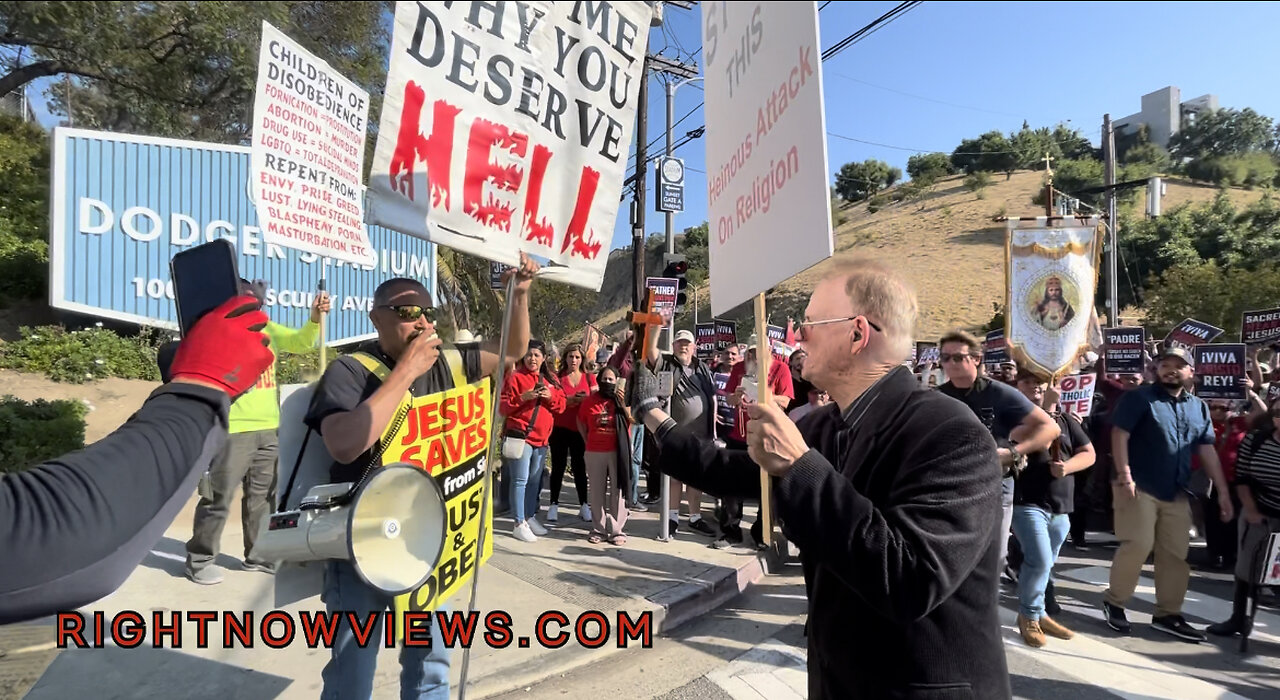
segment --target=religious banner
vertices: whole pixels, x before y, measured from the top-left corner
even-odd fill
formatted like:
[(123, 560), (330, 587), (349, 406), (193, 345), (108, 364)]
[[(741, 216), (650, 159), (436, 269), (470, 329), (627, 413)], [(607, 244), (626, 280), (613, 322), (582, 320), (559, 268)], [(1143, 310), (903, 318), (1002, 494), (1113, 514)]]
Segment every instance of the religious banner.
[[(491, 432), (492, 409), (489, 378), (442, 392), (414, 398), (406, 417), (399, 429), (390, 439), (381, 459), (383, 464), (405, 462), (426, 470), (440, 484), (446, 500), (447, 514), (445, 544), (439, 563), (424, 585), (415, 591), (396, 597), (394, 603), (397, 624), (409, 612), (420, 613), (433, 611), (460, 590), (492, 555), (492, 507), (487, 508), (490, 518), (481, 524), (481, 509)], [(485, 532), (483, 553), (477, 550), (481, 526)], [(404, 638), (404, 625), (396, 624), (396, 639)]]
[(1164, 344), (1165, 348), (1172, 347), (1181, 348), (1189, 350), (1201, 344), (1210, 343), (1224, 333), (1224, 330), (1206, 323), (1188, 317), (1164, 338)]
[(1079, 353), (1088, 348), (1091, 311), (1097, 283), (1098, 258), (1101, 251), (1100, 232), (1097, 217), (1080, 216), (1009, 220), (1006, 244), (1006, 317), (1005, 340), (1010, 357), (1022, 367), (1047, 375), (1062, 375), (1071, 368)]
[(1280, 341), (1280, 307), (1261, 311), (1247, 311), (1243, 313), (1241, 341), (1250, 346), (1262, 346)]
[(1214, 399), (1243, 400), (1247, 398), (1245, 383), (1246, 373), (1246, 346), (1242, 344), (1199, 344), (1192, 349), (1194, 363), (1194, 394), (1201, 399)]
[(594, 360), (599, 350), (603, 348), (607, 341), (607, 335), (592, 324), (587, 323), (584, 330), (583, 351), (583, 358), (585, 363)]
[(1141, 327), (1118, 327), (1104, 330), (1105, 342), (1105, 365), (1107, 373), (1116, 374), (1141, 374), (1145, 368), (1145, 355), (1144, 351), (1146, 340), (1145, 329)]
[(543, 267), (546, 278), (598, 291), (602, 284), (626, 169), (654, 9), (644, 1), (569, 3), (396, 2), (384, 105), (370, 179), (372, 221), (466, 253), (516, 266), (521, 252), (551, 261)]
[(717, 349), (716, 325), (713, 321), (708, 323), (697, 323), (695, 326), (695, 338), (697, 355), (701, 358), (705, 359), (709, 359), (713, 356)]

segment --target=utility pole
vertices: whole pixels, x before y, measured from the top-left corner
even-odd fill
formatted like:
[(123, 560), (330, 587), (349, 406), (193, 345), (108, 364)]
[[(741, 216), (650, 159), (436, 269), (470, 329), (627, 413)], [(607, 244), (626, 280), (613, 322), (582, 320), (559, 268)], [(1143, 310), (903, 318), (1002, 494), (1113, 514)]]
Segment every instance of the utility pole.
[(1106, 260), (1108, 287), (1108, 327), (1119, 327), (1117, 249), (1118, 243), (1118, 228), (1116, 198), (1116, 158), (1114, 132), (1110, 115), (1105, 113), (1103, 121), (1103, 130), (1102, 137), (1104, 154), (1105, 182), (1107, 201), (1107, 233)]
[(645, 232), (647, 172), (647, 87), (649, 68), (649, 61), (646, 55), (642, 69), (642, 77), (640, 82), (637, 109), (637, 123), (636, 159), (634, 179), (634, 194), (631, 218), (633, 237), (633, 310), (642, 312), (641, 303), (644, 296), (645, 276)]
[[(677, 90), (685, 84), (702, 80), (698, 75), (698, 69), (696, 65), (685, 64), (657, 55), (649, 55), (648, 61), (655, 71), (670, 75), (666, 80), (666, 118), (665, 157), (673, 156), (674, 101)], [(665, 229), (666, 255), (675, 255), (673, 223), (674, 212), (665, 211)]]

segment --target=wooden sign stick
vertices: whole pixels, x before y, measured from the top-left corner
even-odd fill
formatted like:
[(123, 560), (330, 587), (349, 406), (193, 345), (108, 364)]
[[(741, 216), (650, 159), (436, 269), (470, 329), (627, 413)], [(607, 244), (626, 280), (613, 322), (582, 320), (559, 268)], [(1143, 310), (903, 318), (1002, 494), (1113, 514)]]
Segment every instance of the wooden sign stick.
[[(757, 403), (766, 404), (773, 400), (769, 379), (772, 356), (772, 346), (767, 334), (767, 318), (764, 292), (755, 297), (755, 327), (757, 342), (756, 352), (757, 370)], [(774, 540), (771, 495), (771, 481), (768, 473), (762, 467), (760, 471), (761, 487), (761, 503), (759, 513), (763, 543), (767, 549), (772, 549)]]

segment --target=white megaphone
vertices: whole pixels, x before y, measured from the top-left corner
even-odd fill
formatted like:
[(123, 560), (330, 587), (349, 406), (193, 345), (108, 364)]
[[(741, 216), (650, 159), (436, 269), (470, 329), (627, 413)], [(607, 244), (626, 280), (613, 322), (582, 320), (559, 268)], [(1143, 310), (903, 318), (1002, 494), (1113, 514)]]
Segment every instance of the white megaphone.
[(335, 559), (349, 561), (366, 584), (390, 596), (408, 593), (423, 585), (439, 563), (445, 544), (447, 509), (443, 490), (429, 473), (405, 462), (376, 468), (354, 493), (350, 482), (313, 486), (295, 509), (270, 514), (259, 535), (251, 555), (256, 561), (299, 562)]

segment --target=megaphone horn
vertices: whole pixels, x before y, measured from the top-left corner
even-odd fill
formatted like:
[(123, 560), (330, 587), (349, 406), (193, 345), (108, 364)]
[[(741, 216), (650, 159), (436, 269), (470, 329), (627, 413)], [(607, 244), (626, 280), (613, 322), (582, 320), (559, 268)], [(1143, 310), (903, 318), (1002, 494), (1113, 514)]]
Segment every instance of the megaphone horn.
[(442, 558), (447, 526), (447, 510), (443, 490), (430, 473), (404, 462), (375, 469), (353, 495), (350, 483), (328, 484), (313, 487), (296, 510), (274, 513), (265, 521), (251, 556), (254, 560), (272, 562), (300, 562), (332, 559), (350, 561), (363, 582), (387, 595), (399, 595), (415, 590), (425, 583)]

